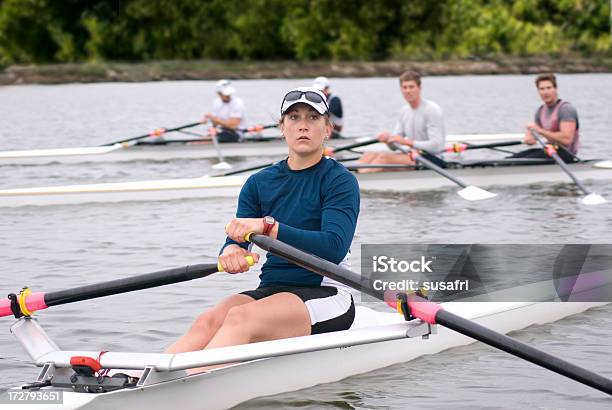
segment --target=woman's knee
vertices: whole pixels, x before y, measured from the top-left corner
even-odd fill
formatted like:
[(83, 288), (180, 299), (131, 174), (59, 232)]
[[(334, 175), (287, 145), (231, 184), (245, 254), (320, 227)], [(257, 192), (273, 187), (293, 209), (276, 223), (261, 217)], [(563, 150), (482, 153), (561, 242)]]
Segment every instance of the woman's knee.
[(249, 321), (248, 317), (250, 312), (246, 306), (235, 306), (229, 309), (223, 321), (223, 326), (235, 327), (242, 328), (246, 326)]
[(209, 330), (215, 331), (223, 324), (224, 318), (224, 312), (218, 309), (214, 308), (199, 315), (194, 322), (191, 329), (199, 332)]

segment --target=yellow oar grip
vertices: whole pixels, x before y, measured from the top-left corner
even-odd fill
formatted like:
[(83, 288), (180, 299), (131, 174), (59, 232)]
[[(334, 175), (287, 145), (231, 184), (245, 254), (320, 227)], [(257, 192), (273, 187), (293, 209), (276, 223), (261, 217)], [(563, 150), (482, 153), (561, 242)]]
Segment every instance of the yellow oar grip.
[(21, 311), (25, 316), (31, 316), (33, 312), (29, 311), (27, 307), (27, 297), (32, 293), (30, 289), (26, 287), (19, 294), (19, 301), (18, 299), (19, 308)]
[[(253, 266), (255, 263), (255, 262), (252, 256), (249, 255), (245, 257), (245, 258), (249, 266)], [(224, 269), (220, 262), (218, 262), (217, 269), (218, 267), (218, 272), (224, 272)]]
[(254, 232), (250, 232), (246, 234), (244, 238), (246, 240), (244, 241), (250, 242), (250, 240), (251, 236), (255, 233)]

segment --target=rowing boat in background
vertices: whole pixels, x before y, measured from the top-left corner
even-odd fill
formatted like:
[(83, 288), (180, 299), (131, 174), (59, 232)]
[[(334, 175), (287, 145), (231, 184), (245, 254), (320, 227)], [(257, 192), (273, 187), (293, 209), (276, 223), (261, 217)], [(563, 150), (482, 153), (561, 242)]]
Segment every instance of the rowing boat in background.
[[(77, 163), (106, 162), (151, 161), (166, 161), (176, 159), (211, 159), (219, 157), (211, 141), (175, 139), (163, 139), (159, 138), (148, 141), (141, 141), (135, 144), (127, 144), (117, 143), (112, 145), (89, 147), (5, 151), (0, 151), (0, 165), (42, 165), (54, 163), (72, 164)], [(282, 138), (251, 138), (239, 143), (225, 143), (220, 145), (223, 155), (227, 157), (278, 156), (287, 154), (287, 147)], [(521, 139), (523, 134), (459, 134), (446, 136), (449, 143), (459, 142), (474, 143), (503, 141)], [(333, 147), (366, 138), (356, 137), (330, 140), (329, 145)], [(368, 150), (387, 149), (383, 143)]]
[[(196, 178), (142, 181), (47, 187), (24, 188), (0, 190), (0, 207), (13, 207), (31, 205), (51, 205), (124, 202), (129, 201), (157, 201), (196, 198), (237, 197), (249, 174), (222, 177), (213, 177), (207, 176)], [(543, 182), (547, 183), (568, 182), (568, 176), (555, 164), (547, 161), (525, 160), (492, 160), (464, 163), (463, 167), (452, 170), (454, 175), (469, 184), (484, 186), (512, 186)], [(414, 192), (449, 188), (456, 186), (453, 182), (429, 170), (356, 174), (362, 191), (371, 192)], [(575, 175), (584, 180), (612, 180), (612, 161), (599, 161), (591, 160), (568, 165)]]

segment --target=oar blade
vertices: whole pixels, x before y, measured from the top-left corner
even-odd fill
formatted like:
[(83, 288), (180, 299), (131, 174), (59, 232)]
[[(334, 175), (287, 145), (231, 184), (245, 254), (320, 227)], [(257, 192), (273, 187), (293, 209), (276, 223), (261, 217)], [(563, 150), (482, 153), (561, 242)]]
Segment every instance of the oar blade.
[(232, 169), (232, 166), (228, 163), (224, 161), (222, 161), (212, 166), (213, 169), (218, 170), (228, 170)]
[(605, 161), (600, 161), (593, 164), (593, 167), (597, 168), (608, 169), (612, 169), (612, 160), (603, 160)]
[(473, 185), (471, 185), (456, 192), (462, 197), (467, 200), (472, 201), (477, 201), (489, 199), (493, 198), (497, 196), (497, 194), (488, 191)]
[(582, 204), (591, 206), (592, 205), (598, 205), (603, 204), (607, 202), (607, 200), (600, 195), (595, 193), (592, 193), (582, 198), (581, 201)]

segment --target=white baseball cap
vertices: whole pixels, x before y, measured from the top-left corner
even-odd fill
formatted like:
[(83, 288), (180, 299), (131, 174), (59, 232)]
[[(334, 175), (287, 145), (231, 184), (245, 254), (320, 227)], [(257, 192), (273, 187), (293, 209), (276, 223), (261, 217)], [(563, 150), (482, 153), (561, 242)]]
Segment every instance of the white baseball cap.
[(328, 106), (325, 95), (319, 90), (313, 87), (299, 87), (291, 90), (284, 96), (281, 106), (281, 116), (292, 106), (298, 103), (303, 103), (309, 105), (322, 115), (328, 112)]
[(330, 87), (330, 83), (327, 77), (319, 76), (313, 81), (313, 87), (317, 89), (322, 91), (326, 88)]
[(231, 81), (226, 79), (221, 79), (223, 80), (219, 80), (216, 84), (216, 91), (226, 96), (230, 96), (231, 95), (236, 91), (234, 87), (231, 85)]

